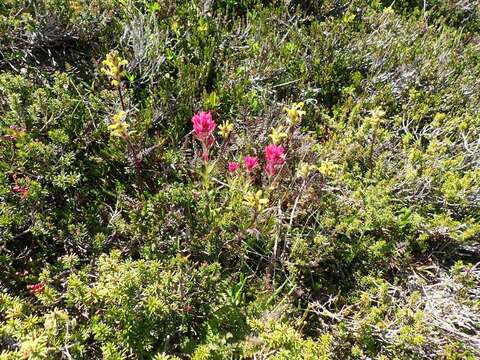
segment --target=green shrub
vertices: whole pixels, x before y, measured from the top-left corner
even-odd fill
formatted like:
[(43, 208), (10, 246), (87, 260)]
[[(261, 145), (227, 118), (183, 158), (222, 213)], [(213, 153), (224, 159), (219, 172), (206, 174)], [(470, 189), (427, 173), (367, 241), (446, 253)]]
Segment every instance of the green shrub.
[(0, 359), (102, 358), (109, 359), (226, 359), (478, 358), (478, 294), (480, 161), (478, 3), (461, 1), (239, 1), (74, 0), (24, 1), (6, 0), (0, 6), (0, 274)]

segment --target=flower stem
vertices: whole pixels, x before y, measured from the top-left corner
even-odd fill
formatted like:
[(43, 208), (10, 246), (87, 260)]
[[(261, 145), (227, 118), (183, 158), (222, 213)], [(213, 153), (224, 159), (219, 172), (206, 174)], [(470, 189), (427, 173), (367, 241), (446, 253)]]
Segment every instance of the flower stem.
[(136, 180), (137, 187), (140, 193), (143, 194), (144, 186), (144, 184), (141, 172), (142, 172), (141, 164), (141, 160), (136, 149), (135, 148), (128, 138), (126, 138), (127, 147), (133, 159), (134, 165), (135, 166)]
[[(138, 152), (130, 141), (129, 137), (125, 137), (125, 142), (126, 140), (128, 150), (133, 159), (135, 170), (137, 188), (141, 195), (143, 194), (144, 188), (144, 184), (141, 172), (142, 172), (141, 161)], [(122, 109), (128, 114), (123, 94), (122, 89), (121, 90), (122, 85), (121, 84), (117, 87)]]
[(123, 95), (121, 88), (121, 84), (116, 88), (118, 89), (119, 97), (121, 102), (122, 110), (126, 112), (127, 111)]

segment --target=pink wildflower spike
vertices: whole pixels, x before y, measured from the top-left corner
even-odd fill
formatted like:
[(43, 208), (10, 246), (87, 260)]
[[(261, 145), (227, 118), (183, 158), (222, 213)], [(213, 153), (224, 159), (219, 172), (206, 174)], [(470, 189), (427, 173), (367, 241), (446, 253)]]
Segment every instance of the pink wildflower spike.
[(209, 138), (213, 132), (216, 127), (215, 123), (210, 112), (203, 112), (195, 114), (192, 119), (193, 126), (195, 134), (199, 140), (205, 140)]
[(276, 174), (280, 166), (284, 164), (285, 160), (284, 148), (282, 146), (278, 146), (274, 144), (269, 144), (271, 145), (266, 146), (264, 150), (265, 157), (266, 161), (265, 171), (268, 176), (272, 176)]
[(258, 166), (258, 158), (253, 156), (247, 155), (244, 159), (244, 165), (247, 171), (250, 172), (256, 167)]
[(216, 126), (214, 121), (210, 112), (203, 112), (195, 114), (192, 119), (193, 126), (195, 135), (202, 145), (203, 150), (202, 157), (205, 162), (208, 161), (209, 154), (209, 150), (215, 141), (215, 139), (212, 134)]
[(230, 173), (234, 173), (239, 167), (239, 163), (235, 162), (229, 162), (228, 165), (228, 170)]

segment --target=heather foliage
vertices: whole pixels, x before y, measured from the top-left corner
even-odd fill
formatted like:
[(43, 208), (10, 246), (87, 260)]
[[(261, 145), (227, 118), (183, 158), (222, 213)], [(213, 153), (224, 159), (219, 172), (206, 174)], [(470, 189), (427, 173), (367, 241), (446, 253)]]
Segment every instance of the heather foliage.
[(216, 0), (212, 1), (94, 0), (4, 1), (0, 7), (0, 360), (21, 359), (472, 359), (480, 357), (480, 76), (479, 57), (480, 5), (473, 1), (304, 1)]

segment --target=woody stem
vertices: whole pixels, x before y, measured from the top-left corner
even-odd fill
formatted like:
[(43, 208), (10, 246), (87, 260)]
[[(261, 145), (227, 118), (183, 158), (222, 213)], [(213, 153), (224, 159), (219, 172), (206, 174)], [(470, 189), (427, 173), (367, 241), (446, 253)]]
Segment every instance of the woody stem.
[(138, 155), (138, 153), (128, 138), (126, 139), (127, 147), (133, 159), (134, 164), (135, 168), (136, 178), (137, 187), (138, 187), (140, 193), (143, 193), (144, 188), (143, 179), (141, 173), (142, 168), (141, 167), (141, 161)]
[(121, 88), (121, 84), (116, 88), (118, 89), (119, 97), (121, 102), (122, 110), (125, 111), (126, 111), (126, 107), (123, 95)]

